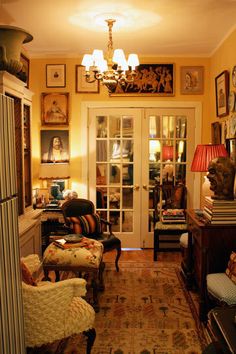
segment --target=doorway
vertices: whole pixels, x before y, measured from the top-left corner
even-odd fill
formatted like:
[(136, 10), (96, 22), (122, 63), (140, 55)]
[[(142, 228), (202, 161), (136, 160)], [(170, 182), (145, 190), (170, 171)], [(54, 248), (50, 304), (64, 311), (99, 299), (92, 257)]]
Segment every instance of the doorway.
[[(156, 182), (161, 181), (168, 168), (175, 178), (184, 177), (188, 189), (188, 208), (196, 207), (197, 198), (196, 191), (196, 181), (190, 171), (190, 167), (197, 139), (195, 126), (196, 114), (196, 107), (173, 107), (165, 108), (159, 107), (147, 108), (143, 107), (101, 108), (88, 108), (88, 159), (87, 163), (88, 179), (88, 196), (95, 204), (98, 212), (113, 223), (113, 231), (121, 239), (123, 248), (148, 248), (153, 247), (153, 188)], [(164, 156), (164, 150), (172, 149), (172, 156)], [(191, 137), (191, 143), (188, 143), (188, 137)]]

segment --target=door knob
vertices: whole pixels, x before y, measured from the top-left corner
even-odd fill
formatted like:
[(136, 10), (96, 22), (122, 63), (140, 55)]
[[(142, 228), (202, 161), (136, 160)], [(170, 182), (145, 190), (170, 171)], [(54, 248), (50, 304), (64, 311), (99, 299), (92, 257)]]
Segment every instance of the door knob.
[(144, 183), (143, 188), (144, 190), (148, 191), (149, 189), (149, 187), (145, 184)]
[(133, 190), (139, 190), (140, 186), (137, 184), (136, 183), (133, 187)]

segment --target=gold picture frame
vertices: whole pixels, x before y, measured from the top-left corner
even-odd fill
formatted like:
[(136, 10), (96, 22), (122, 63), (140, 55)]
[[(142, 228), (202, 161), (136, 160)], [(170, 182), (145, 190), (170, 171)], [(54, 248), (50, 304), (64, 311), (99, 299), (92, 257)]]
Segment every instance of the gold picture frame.
[(85, 67), (81, 65), (76, 65), (75, 69), (76, 83), (76, 89), (75, 87), (76, 93), (99, 93), (100, 86), (99, 85), (99, 81), (95, 79), (90, 83), (87, 82), (85, 78)]
[(163, 63), (159, 64), (140, 64), (136, 69), (137, 74), (135, 77), (133, 82), (126, 82), (123, 84), (118, 83), (117, 85), (110, 89), (113, 91), (110, 94), (110, 96), (174, 96), (175, 80), (175, 65), (172, 63)]
[(204, 67), (202, 66), (181, 66), (180, 69), (180, 93), (186, 95), (203, 94), (204, 92)]
[(42, 93), (41, 96), (41, 121), (42, 125), (68, 125), (69, 123), (69, 93), (67, 92), (65, 93)]
[(46, 64), (46, 87), (50, 88), (65, 87), (66, 85), (66, 65), (64, 64)]

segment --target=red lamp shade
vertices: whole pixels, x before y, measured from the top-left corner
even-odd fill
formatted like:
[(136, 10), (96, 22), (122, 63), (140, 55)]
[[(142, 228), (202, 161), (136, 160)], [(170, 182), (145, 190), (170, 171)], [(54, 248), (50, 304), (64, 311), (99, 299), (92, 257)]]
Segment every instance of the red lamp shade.
[(173, 158), (173, 146), (163, 146), (162, 151), (162, 159), (165, 160), (172, 160)]
[(217, 157), (227, 157), (228, 155), (227, 151), (224, 145), (222, 144), (212, 145), (214, 144), (206, 144), (204, 145), (197, 145), (191, 167), (191, 171), (194, 172), (206, 172), (208, 169), (209, 162), (213, 159)]

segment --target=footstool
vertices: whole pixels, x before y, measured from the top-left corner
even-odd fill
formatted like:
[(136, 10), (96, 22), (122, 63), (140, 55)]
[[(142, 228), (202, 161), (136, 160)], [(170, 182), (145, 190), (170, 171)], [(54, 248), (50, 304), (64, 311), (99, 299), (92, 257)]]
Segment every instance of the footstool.
[(93, 293), (93, 306), (95, 311), (99, 311), (98, 296), (98, 289), (103, 290), (104, 288), (102, 273), (103, 273), (104, 265), (102, 261), (103, 253), (103, 246), (101, 242), (83, 237), (82, 241), (75, 243), (66, 243), (62, 246), (55, 241), (50, 243), (48, 247), (45, 250), (43, 256), (43, 260), (44, 280), (51, 280), (49, 277), (49, 271), (54, 271), (56, 275), (56, 281), (60, 281), (60, 271), (71, 271), (80, 276), (83, 273), (90, 275)]

